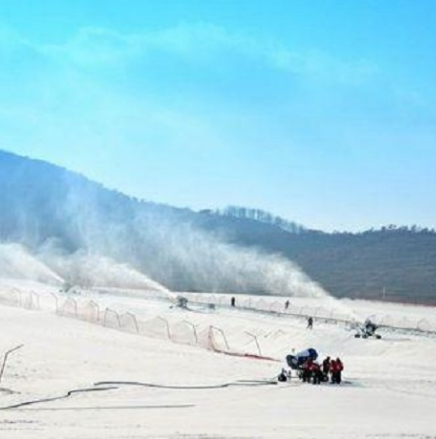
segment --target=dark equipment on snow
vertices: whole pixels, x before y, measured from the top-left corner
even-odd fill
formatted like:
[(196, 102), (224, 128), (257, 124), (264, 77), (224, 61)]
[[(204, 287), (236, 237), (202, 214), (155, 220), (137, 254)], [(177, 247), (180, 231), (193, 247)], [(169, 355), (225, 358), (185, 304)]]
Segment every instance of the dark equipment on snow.
[(183, 309), (187, 309), (188, 304), (188, 300), (186, 297), (182, 296), (177, 296), (176, 299), (176, 306)]
[(294, 355), (288, 355), (286, 358), (287, 363), (291, 369), (296, 369), (297, 377), (305, 382), (313, 382), (313, 384), (318, 384), (322, 381), (324, 381), (320, 365), (315, 361), (318, 357), (317, 351), (313, 348), (309, 348)]
[(278, 376), (277, 379), (279, 382), (285, 382), (289, 379), (288, 378), (286, 373), (282, 371)]
[(277, 379), (278, 382), (286, 382), (291, 380), (292, 376), (292, 375), (291, 371), (284, 368), (282, 368), (281, 372), (278, 374)]
[(378, 327), (375, 323), (371, 322), (372, 321), (368, 319), (366, 320), (365, 320), (364, 324), (358, 327), (358, 331), (355, 335), (356, 338), (366, 338), (373, 337), (377, 339), (381, 339), (381, 335), (377, 334), (376, 333), (376, 329), (377, 331)]
[(294, 355), (290, 354), (286, 356), (286, 361), (290, 368), (296, 370), (302, 370), (302, 366), (309, 360), (315, 361), (317, 359), (318, 355), (317, 351), (313, 348), (309, 348)]

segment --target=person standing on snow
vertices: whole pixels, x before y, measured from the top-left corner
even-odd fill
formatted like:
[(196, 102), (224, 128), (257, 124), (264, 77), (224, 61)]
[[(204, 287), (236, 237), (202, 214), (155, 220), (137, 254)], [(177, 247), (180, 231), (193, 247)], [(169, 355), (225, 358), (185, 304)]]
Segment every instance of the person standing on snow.
[(330, 370), (330, 357), (328, 356), (323, 360), (322, 367), (323, 379), (324, 381), (328, 381), (328, 377)]
[(289, 308), (290, 302), (289, 300), (286, 300), (285, 305), (285, 310), (287, 310)]
[(337, 384), (340, 384), (342, 380), (342, 372), (344, 368), (343, 364), (339, 357), (336, 360), (336, 367), (337, 371), (336, 380)]
[(343, 364), (339, 357), (335, 360), (333, 360), (332, 359), (330, 368), (331, 374), (331, 382), (334, 384), (340, 384), (342, 380), (342, 371), (344, 368)]
[(336, 360), (332, 359), (330, 363), (330, 369), (329, 369), (331, 377), (331, 383), (334, 384), (336, 383), (337, 371), (337, 369)]
[(312, 383), (315, 384), (320, 384), (322, 380), (323, 375), (321, 369), (320, 365), (316, 362), (314, 362), (316, 361), (312, 362), (311, 367)]
[(309, 316), (307, 321), (308, 325), (307, 323), (307, 329), (313, 329), (313, 318), (310, 316)]
[(312, 359), (308, 359), (304, 364), (302, 367), (303, 372), (302, 374), (302, 378), (303, 382), (310, 382), (310, 381), (312, 374), (312, 367), (313, 361)]

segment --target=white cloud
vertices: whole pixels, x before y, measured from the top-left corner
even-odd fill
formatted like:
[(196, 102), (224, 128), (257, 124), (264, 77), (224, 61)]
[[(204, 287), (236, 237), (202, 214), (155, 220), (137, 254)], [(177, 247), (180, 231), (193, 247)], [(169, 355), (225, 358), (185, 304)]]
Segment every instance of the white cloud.
[[(228, 31), (222, 27), (206, 24), (182, 25), (170, 28), (133, 34), (125, 34), (102, 28), (90, 27), (79, 30), (75, 36), (64, 44), (40, 46), (32, 46), (35, 50), (59, 61), (70, 62), (72, 68), (82, 66), (101, 68), (137, 61), (146, 62), (153, 62), (156, 56), (176, 57), (178, 62), (186, 62), (201, 68), (208, 64), (213, 64), (219, 69), (226, 68), (235, 72), (246, 63), (255, 62), (267, 69), (309, 77), (319, 77), (334, 83), (341, 82), (358, 84), (375, 76), (380, 72), (378, 66), (370, 60), (360, 59), (345, 60), (315, 49), (308, 51), (301, 51), (279, 41), (262, 41), (252, 36)], [(229, 64), (227, 57), (232, 60)]]

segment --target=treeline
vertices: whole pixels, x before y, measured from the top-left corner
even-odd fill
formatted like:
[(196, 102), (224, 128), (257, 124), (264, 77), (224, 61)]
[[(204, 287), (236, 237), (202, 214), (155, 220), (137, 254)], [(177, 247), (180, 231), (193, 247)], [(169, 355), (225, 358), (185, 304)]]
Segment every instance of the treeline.
[(271, 213), (261, 209), (255, 208), (251, 208), (240, 206), (228, 206), (224, 208), (212, 210), (202, 210), (201, 213), (206, 213), (235, 218), (257, 221), (266, 224), (272, 225), (288, 232), (297, 234), (305, 231), (306, 229), (302, 225), (292, 221), (287, 220), (279, 216), (274, 215)]
[[(435, 234), (436, 230), (433, 228), (421, 227), (417, 225), (405, 226), (398, 226), (393, 224), (389, 224), (391, 225), (383, 226), (379, 229), (372, 228), (364, 231), (354, 233), (357, 235), (376, 233), (395, 233), (399, 234), (404, 233), (414, 233), (431, 234)], [(344, 232), (334, 231), (333, 234), (354, 234), (349, 232)]]
[[(298, 234), (302, 233), (317, 234), (329, 234), (318, 230), (309, 229), (298, 223), (280, 217), (262, 209), (231, 205), (224, 208), (210, 209), (201, 210), (200, 213), (251, 220), (278, 227), (283, 230), (292, 233)], [(360, 232), (334, 231), (331, 234), (338, 235), (364, 235), (374, 233), (412, 233), (435, 234), (436, 230), (433, 228), (421, 227), (417, 225), (406, 226), (406, 225), (399, 226), (394, 224), (389, 224), (378, 229), (372, 228)]]

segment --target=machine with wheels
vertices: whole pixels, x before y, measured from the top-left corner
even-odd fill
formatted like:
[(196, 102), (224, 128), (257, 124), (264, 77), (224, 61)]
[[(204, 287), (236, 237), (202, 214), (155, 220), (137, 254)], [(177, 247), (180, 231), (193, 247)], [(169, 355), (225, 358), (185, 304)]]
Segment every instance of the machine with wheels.
[(381, 335), (377, 334), (376, 331), (378, 328), (378, 326), (370, 320), (368, 318), (363, 324), (358, 327), (358, 331), (355, 335), (356, 338), (368, 338), (373, 337), (371, 338), (381, 339)]

